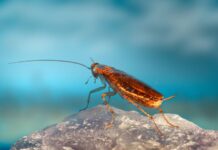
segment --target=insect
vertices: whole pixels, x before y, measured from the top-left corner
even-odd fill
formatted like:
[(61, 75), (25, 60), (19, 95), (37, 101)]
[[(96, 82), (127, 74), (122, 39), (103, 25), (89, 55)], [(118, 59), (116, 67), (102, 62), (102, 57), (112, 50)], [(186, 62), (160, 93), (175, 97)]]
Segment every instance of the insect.
[(106, 99), (106, 97), (110, 98), (118, 93), (121, 97), (125, 99), (129, 102), (135, 106), (145, 115), (152, 121), (158, 133), (162, 134), (153, 117), (148, 113), (144, 111), (143, 107), (155, 108), (156, 109), (161, 113), (166, 123), (173, 127), (179, 127), (170, 123), (164, 114), (163, 110), (160, 107), (163, 102), (164, 101), (172, 99), (175, 96), (171, 96), (167, 98), (164, 98), (163, 95), (149, 86), (133, 77), (122, 71), (116, 69), (112, 67), (94, 62), (91, 64), (91, 68), (81, 63), (73, 61), (60, 60), (44, 59), (38, 59), (36, 60), (27, 60), (15, 62), (10, 63), (10, 64), (19, 63), (34, 62), (39, 61), (53, 61), (58, 62), (71, 63), (79, 65), (84, 67), (90, 70), (95, 80), (100, 79), (102, 86), (94, 89), (89, 92), (86, 106), (82, 109), (81, 110), (81, 111), (87, 109), (89, 105), (92, 93), (93, 94), (94, 93), (105, 89), (107, 85), (113, 90), (109, 91), (102, 94), (102, 99), (105, 104), (107, 109), (111, 112), (112, 116), (111, 122), (106, 126), (108, 127), (112, 126), (115, 116), (115, 114), (113, 110)]

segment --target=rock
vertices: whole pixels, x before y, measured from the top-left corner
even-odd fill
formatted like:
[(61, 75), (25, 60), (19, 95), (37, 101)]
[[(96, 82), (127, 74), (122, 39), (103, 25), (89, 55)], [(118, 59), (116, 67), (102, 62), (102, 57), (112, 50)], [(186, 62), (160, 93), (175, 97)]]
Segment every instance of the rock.
[(97, 150), (145, 150), (153, 150), (158, 149), (165, 150), (174, 149), (178, 150), (191, 149), (205, 150), (203, 149), (213, 150), (218, 149), (218, 131), (204, 130), (193, 123), (184, 119), (177, 115), (173, 114), (165, 114), (170, 121), (179, 126), (179, 128), (173, 128), (167, 125), (160, 114), (153, 115), (155, 120), (163, 134), (162, 136), (157, 133), (152, 122), (146, 117), (134, 111), (125, 111), (115, 108), (114, 109), (116, 116), (113, 126), (110, 128), (105, 127), (107, 123), (111, 120), (111, 115), (105, 108), (105, 106), (99, 105), (97, 107), (80, 112), (65, 119), (64, 121), (46, 128), (41, 131), (36, 132), (19, 140), (10, 150)]

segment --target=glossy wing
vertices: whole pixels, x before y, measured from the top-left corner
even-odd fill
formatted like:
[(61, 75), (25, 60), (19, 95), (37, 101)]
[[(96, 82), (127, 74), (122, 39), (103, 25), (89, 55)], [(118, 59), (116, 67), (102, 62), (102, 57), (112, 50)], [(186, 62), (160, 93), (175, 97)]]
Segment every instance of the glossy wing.
[(116, 83), (122, 85), (122, 87), (127, 88), (131, 91), (132, 90), (136, 91), (134, 92), (139, 92), (143, 94), (148, 96), (148, 97), (152, 96), (150, 97), (157, 96), (162, 97), (162, 95), (158, 92), (146, 84), (139, 80), (124, 72), (113, 68), (113, 72), (112, 70), (111, 75), (116, 79)]

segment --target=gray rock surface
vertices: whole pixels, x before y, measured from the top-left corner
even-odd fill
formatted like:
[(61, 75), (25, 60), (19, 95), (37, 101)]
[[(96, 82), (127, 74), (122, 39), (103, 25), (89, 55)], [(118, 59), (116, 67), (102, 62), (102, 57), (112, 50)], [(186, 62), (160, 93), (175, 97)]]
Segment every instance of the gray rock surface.
[(111, 118), (111, 114), (105, 109), (105, 106), (99, 105), (97, 107), (80, 112), (65, 119), (64, 121), (46, 128), (41, 131), (36, 132), (24, 137), (15, 143), (11, 149), (14, 150), (97, 150), (146, 150), (157, 150), (155, 149), (168, 150), (172, 149), (179, 150), (190, 150), (194, 149), (202, 150), (206, 149), (211, 150), (218, 150), (218, 131), (204, 130), (193, 123), (184, 119), (177, 115), (173, 114), (166, 114), (166, 115), (170, 121), (179, 126), (179, 128), (172, 128), (167, 125), (160, 114), (154, 115), (155, 120), (164, 135), (160, 136), (156, 131), (151, 121), (150, 121), (144, 116), (134, 111), (129, 111), (129, 112), (114, 108), (116, 115), (115, 121), (113, 127), (109, 128), (105, 128), (105, 124), (109, 122)]

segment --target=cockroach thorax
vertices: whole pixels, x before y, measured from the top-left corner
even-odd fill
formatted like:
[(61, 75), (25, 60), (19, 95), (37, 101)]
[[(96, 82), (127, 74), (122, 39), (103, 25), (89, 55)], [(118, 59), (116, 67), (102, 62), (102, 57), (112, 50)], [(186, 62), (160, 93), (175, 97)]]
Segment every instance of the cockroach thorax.
[(99, 63), (93, 63), (91, 66), (91, 70), (94, 77), (97, 78), (98, 77), (98, 73), (97, 73), (96, 69)]

